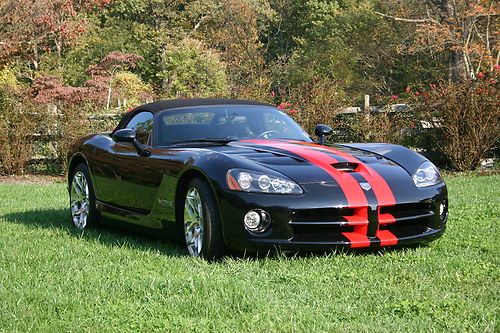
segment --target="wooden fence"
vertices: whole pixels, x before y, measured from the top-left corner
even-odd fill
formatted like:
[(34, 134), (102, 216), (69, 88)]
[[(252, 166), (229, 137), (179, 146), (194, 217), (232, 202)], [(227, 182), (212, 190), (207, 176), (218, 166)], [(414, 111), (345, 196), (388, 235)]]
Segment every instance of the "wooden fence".
[[(34, 153), (28, 162), (30, 166), (43, 165), (48, 165), (56, 163), (59, 156), (57, 156), (57, 144), (63, 136), (61, 128), (62, 118), (62, 114), (55, 109), (54, 112), (50, 112), (50, 116), (51, 120), (47, 122), (49, 126), (42, 128), (35, 129), (34, 133), (30, 134), (28, 138), (35, 146)], [(90, 122), (113, 122), (117, 124), (123, 115), (119, 113), (109, 113), (107, 114), (91, 114), (85, 115)], [(33, 113), (34, 118), (41, 115)], [(101, 126), (94, 126), (97, 128)]]

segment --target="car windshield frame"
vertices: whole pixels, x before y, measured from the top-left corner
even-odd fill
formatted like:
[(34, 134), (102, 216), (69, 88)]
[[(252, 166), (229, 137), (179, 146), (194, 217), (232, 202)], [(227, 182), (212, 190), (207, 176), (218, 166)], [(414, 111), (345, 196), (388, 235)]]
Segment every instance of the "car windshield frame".
[[(201, 143), (208, 144), (212, 143), (220, 145), (224, 141), (228, 142), (242, 140), (257, 139), (264, 140), (269, 139), (280, 140), (291, 140), (309, 142), (314, 142), (307, 132), (296, 122), (284, 112), (272, 106), (260, 105), (250, 105), (224, 104), (222, 105), (207, 105), (182, 107), (160, 111), (155, 114), (155, 128), (153, 132), (155, 136), (155, 146), (162, 147), (175, 146), (181, 144), (194, 144)], [(258, 137), (264, 132), (256, 134), (252, 132), (252, 129), (264, 128), (265, 124), (264, 120), (265, 112), (274, 116), (288, 132), (286, 136), (280, 135), (276, 137)], [(181, 114), (203, 114), (201, 113), (213, 114), (212, 118), (200, 123), (195, 122), (191, 123), (175, 123), (167, 124), (165, 118)], [(176, 127), (180, 128), (182, 126), (196, 128), (197, 126), (211, 132), (206, 135), (194, 135), (191, 137), (186, 137), (186, 131), (182, 132), (184, 136), (177, 139), (169, 139), (167, 135), (174, 135), (175, 133), (168, 132), (168, 126)], [(243, 125), (250, 131), (249, 135), (236, 135), (228, 136), (221, 132), (217, 127), (226, 126), (226, 129), (237, 131), (237, 126)], [(221, 124), (220, 121), (225, 119), (226, 122), (233, 121), (238, 117), (245, 120), (241, 123)], [(247, 117), (250, 115), (254, 116), (251, 118)]]

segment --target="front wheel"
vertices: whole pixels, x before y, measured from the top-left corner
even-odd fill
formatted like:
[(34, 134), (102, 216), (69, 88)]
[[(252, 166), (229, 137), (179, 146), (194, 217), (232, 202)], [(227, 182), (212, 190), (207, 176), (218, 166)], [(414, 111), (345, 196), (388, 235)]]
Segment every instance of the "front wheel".
[(225, 245), (223, 240), (221, 224), (219, 212), (213, 193), (209, 185), (201, 179), (194, 179), (187, 185), (183, 204), (184, 208), (183, 215), (183, 228), (187, 250), (191, 256), (200, 257), (211, 260), (222, 257), (225, 251)]
[(95, 206), (95, 196), (93, 186), (87, 165), (83, 164), (78, 164), (72, 172), (70, 187), (70, 210), (73, 224), (77, 229), (82, 230), (97, 223), (97, 212)]

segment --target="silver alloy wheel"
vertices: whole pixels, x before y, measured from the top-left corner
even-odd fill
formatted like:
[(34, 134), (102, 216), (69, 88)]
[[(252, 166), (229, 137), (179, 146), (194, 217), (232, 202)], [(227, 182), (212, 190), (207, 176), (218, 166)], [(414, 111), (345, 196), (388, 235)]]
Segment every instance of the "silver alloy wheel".
[(90, 209), (89, 202), (89, 188), (87, 180), (85, 176), (81, 171), (77, 171), (73, 177), (70, 194), (70, 205), (73, 222), (77, 229), (83, 230), (87, 224), (87, 221)]
[(186, 194), (184, 212), (184, 230), (187, 249), (192, 256), (199, 256), (202, 249), (203, 235), (204, 225), (203, 208), (201, 198), (197, 189), (193, 187), (191, 187)]

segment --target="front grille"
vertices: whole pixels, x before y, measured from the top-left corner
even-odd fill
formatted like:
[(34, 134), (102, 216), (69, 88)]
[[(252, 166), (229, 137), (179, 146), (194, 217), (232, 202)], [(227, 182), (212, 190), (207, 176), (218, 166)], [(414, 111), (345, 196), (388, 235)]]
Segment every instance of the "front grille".
[(340, 233), (353, 232), (359, 226), (364, 226), (368, 225), (368, 220), (362, 216), (367, 216), (366, 213), (367, 208), (361, 208), (357, 209), (351, 208), (319, 208), (317, 209), (310, 209), (297, 211), (293, 214), (292, 219), (289, 223), (292, 229), (294, 241), (338, 241), (345, 240)]
[(432, 205), (428, 203), (411, 203), (409, 204), (400, 204), (392, 206), (386, 206), (380, 207), (379, 222), (379, 230), (388, 230), (398, 235), (403, 236), (408, 235), (408, 236), (425, 232), (431, 225), (435, 214)]
[[(359, 208), (324, 208), (300, 210), (294, 213), (289, 224), (293, 233), (292, 241), (303, 242), (345, 242), (347, 236), (356, 234), (365, 235), (375, 239), (378, 232), (389, 231), (398, 238), (412, 237), (426, 232), (433, 228), (435, 217), (434, 206), (430, 203), (412, 203), (378, 207), (378, 211), (369, 211), (369, 207)], [(366, 218), (370, 215), (370, 221)]]
[(292, 222), (342, 222), (340, 221), (346, 222), (343, 216), (350, 216), (354, 215), (355, 209), (351, 208), (320, 208), (316, 209), (310, 209), (302, 210), (298, 211), (293, 215)]

